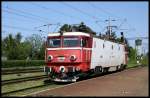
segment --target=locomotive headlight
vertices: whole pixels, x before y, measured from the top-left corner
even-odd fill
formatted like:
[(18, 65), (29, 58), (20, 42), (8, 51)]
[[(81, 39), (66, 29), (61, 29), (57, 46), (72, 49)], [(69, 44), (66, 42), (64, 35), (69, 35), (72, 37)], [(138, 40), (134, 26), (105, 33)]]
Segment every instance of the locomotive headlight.
[(70, 58), (71, 61), (74, 61), (78, 58), (74, 55), (71, 55)]
[(48, 56), (48, 61), (51, 61), (53, 58), (53, 56), (51, 55)]

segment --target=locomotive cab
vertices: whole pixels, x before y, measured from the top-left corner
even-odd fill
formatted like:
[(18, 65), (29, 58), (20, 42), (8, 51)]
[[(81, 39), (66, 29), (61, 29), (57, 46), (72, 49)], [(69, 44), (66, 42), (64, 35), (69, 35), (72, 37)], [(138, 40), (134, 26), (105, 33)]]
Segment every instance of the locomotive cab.
[(49, 77), (51, 79), (55, 81), (67, 82), (70, 81), (76, 81), (76, 79), (78, 79), (80, 74), (85, 72), (89, 70), (89, 66), (91, 58), (92, 39), (90, 35), (90, 34), (79, 32), (67, 32), (63, 33), (57, 33), (49, 34), (47, 38), (46, 44), (45, 55), (46, 67), (45, 65), (44, 70)]

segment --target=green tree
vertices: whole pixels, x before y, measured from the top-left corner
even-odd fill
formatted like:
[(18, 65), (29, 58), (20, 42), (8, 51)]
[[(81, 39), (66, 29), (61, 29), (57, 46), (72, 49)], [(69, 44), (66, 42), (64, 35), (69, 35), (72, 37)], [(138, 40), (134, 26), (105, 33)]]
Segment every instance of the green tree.
[(95, 32), (90, 28), (83, 23), (85, 22), (81, 22), (79, 26), (78, 25), (78, 30), (81, 32), (90, 33), (96, 35), (96, 32)]
[(20, 49), (21, 41), (22, 37), (20, 33), (16, 33), (18, 34), (14, 37), (12, 37), (12, 34), (10, 34), (5, 38), (4, 38), (2, 42), (3, 42), (2, 45), (3, 49), (1, 50), (5, 52), (2, 52), (6, 54), (3, 54), (7, 57), (9, 57), (7, 58), (11, 60), (12, 59), (22, 59), (18, 56), (22, 53), (19, 52), (23, 50)]
[(130, 50), (128, 52), (128, 56), (130, 60), (131, 62), (132, 60), (135, 61), (135, 55), (137, 51), (132, 47), (131, 46), (127, 49)]
[(116, 32), (112, 32), (110, 36), (110, 40), (114, 41), (118, 38), (117, 37), (115, 33)]
[(5, 38), (3, 39), (2, 44), (3, 50), (1, 51), (5, 51), (2, 53), (6, 53), (4, 55), (9, 59), (17, 59), (17, 54), (18, 56), (17, 49), (17, 44), (15, 40), (16, 39), (12, 37), (12, 34), (10, 34)]
[(22, 60), (27, 59), (29, 56), (30, 58), (30, 52), (32, 47), (30, 43), (28, 42), (22, 42), (19, 47), (19, 49), (20, 49), (18, 58)]
[(121, 43), (121, 38), (116, 38), (116, 42)]
[(45, 50), (46, 46), (44, 41), (42, 45), (40, 48), (40, 50), (38, 54), (38, 58), (41, 60), (45, 59)]
[(90, 28), (83, 23), (85, 22), (82, 22), (78, 25), (72, 25), (72, 26), (68, 24), (64, 24), (60, 29), (59, 32), (64, 32), (62, 31), (70, 32), (74, 31), (81, 32), (89, 33), (95, 35), (96, 35), (96, 32), (95, 32)]
[(37, 34), (34, 34), (26, 38), (25, 41), (21, 42), (22, 37), (21, 33), (17, 33), (14, 38), (12, 35), (13, 34), (9, 34), (6, 38), (3, 39), (1, 43), (2, 49), (2, 55), (8, 58), (8, 60), (23, 60), (28, 58), (33, 59), (44, 59), (45, 46), (44, 41), (43, 41), (41, 36)]
[(17, 49), (16, 53), (17, 55), (16, 59), (20, 60), (21, 59), (25, 59), (20, 56), (20, 54), (21, 56), (23, 51), (24, 51), (22, 47), (21, 46), (22, 43), (21, 42), (22, 37), (21, 33), (17, 33), (14, 39), (16, 44), (16, 51)]
[(42, 42), (42, 37), (40, 35), (36, 34), (32, 34), (32, 35), (26, 38), (25, 41), (25, 42), (30, 43), (31, 46), (29, 56), (30, 54), (30, 58), (34, 59), (38, 59), (38, 54), (42, 46), (43, 40)]
[(17, 35), (15, 37), (16, 43), (20, 44), (21, 42), (22, 37), (21, 33), (17, 33)]

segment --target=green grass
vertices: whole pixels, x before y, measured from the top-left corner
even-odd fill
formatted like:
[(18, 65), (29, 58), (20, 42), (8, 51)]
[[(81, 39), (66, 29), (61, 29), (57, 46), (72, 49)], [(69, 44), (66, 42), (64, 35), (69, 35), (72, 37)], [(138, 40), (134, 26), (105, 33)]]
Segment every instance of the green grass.
[(11, 84), (4, 85), (1, 87), (2, 93), (11, 92), (9, 91), (14, 91), (27, 88), (41, 85), (43, 84), (43, 79), (38, 79), (40, 80), (35, 80), (23, 82), (14, 84), (15, 83)]
[(5, 75), (1, 75), (1, 79), (3, 80), (7, 80), (14, 79), (23, 78), (35, 76), (45, 75), (45, 73), (43, 72), (36, 72), (32, 73), (20, 73), (19, 75), (17, 74), (11, 74)]
[[(1, 92), (3, 96), (23, 96), (34, 93), (35, 92), (47, 89), (51, 89), (52, 88), (64, 86), (66, 84), (62, 84), (60, 85), (52, 83), (51, 85), (51, 83), (46, 85), (44, 85), (44, 80), (46, 79), (38, 79), (40, 80), (36, 80), (24, 82), (15, 84), (11, 84), (5, 85), (0, 88), (2, 88), (2, 92)], [(16, 92), (14, 92), (7, 94), (3, 95), (3, 93), (5, 93), (13, 91), (22, 90), (20, 89), (24, 89), (24, 90)], [(36, 88), (31, 88), (31, 87), (35, 87)], [(42, 87), (37, 87), (40, 86)], [(41, 86), (42, 85), (44, 86)], [(29, 89), (26, 89), (27, 88)]]
[(130, 68), (136, 66), (138, 65), (135, 63), (128, 63), (127, 68)]
[[(127, 66), (127, 68), (133, 67), (138, 65), (135, 59), (131, 59), (133, 60), (129, 60)], [(140, 65), (143, 65), (148, 66), (149, 64), (148, 57), (146, 55), (145, 58), (144, 56), (142, 60), (140, 60)]]
[(29, 61), (25, 60), (5, 60), (7, 61), (2, 61), (2, 68), (6, 68), (19, 67), (24, 67), (37, 66), (45, 65), (45, 61), (43, 60), (27, 60)]
[(132, 59), (133, 60), (129, 60), (127, 64), (127, 68), (133, 67), (137, 65), (136, 60)]
[(147, 67), (149, 63), (148, 58), (149, 57), (143, 57), (143, 60), (140, 62), (144, 65), (147, 65)]
[(21, 96), (19, 97), (29, 95), (35, 92), (42, 91), (42, 90), (51, 89), (56, 87), (60, 87), (64, 85), (58, 85), (54, 84), (50, 85), (52, 84), (46, 86), (40, 87), (39, 87), (31, 89), (26, 90), (13, 93), (11, 93), (4, 96)]
[(2, 66), (2, 70), (18, 70), (27, 69), (25, 70), (30, 69), (35, 69), (42, 68), (46, 65), (42, 65), (40, 66), (30, 66), (26, 67), (22, 66), (15, 67), (3, 68)]

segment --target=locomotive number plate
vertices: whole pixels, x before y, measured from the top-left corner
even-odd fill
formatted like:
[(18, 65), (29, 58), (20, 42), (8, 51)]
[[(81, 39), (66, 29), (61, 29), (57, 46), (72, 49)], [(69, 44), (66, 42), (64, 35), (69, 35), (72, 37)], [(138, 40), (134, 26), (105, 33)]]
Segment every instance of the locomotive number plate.
[(58, 57), (57, 60), (60, 61), (60, 62), (65, 60), (65, 57)]

